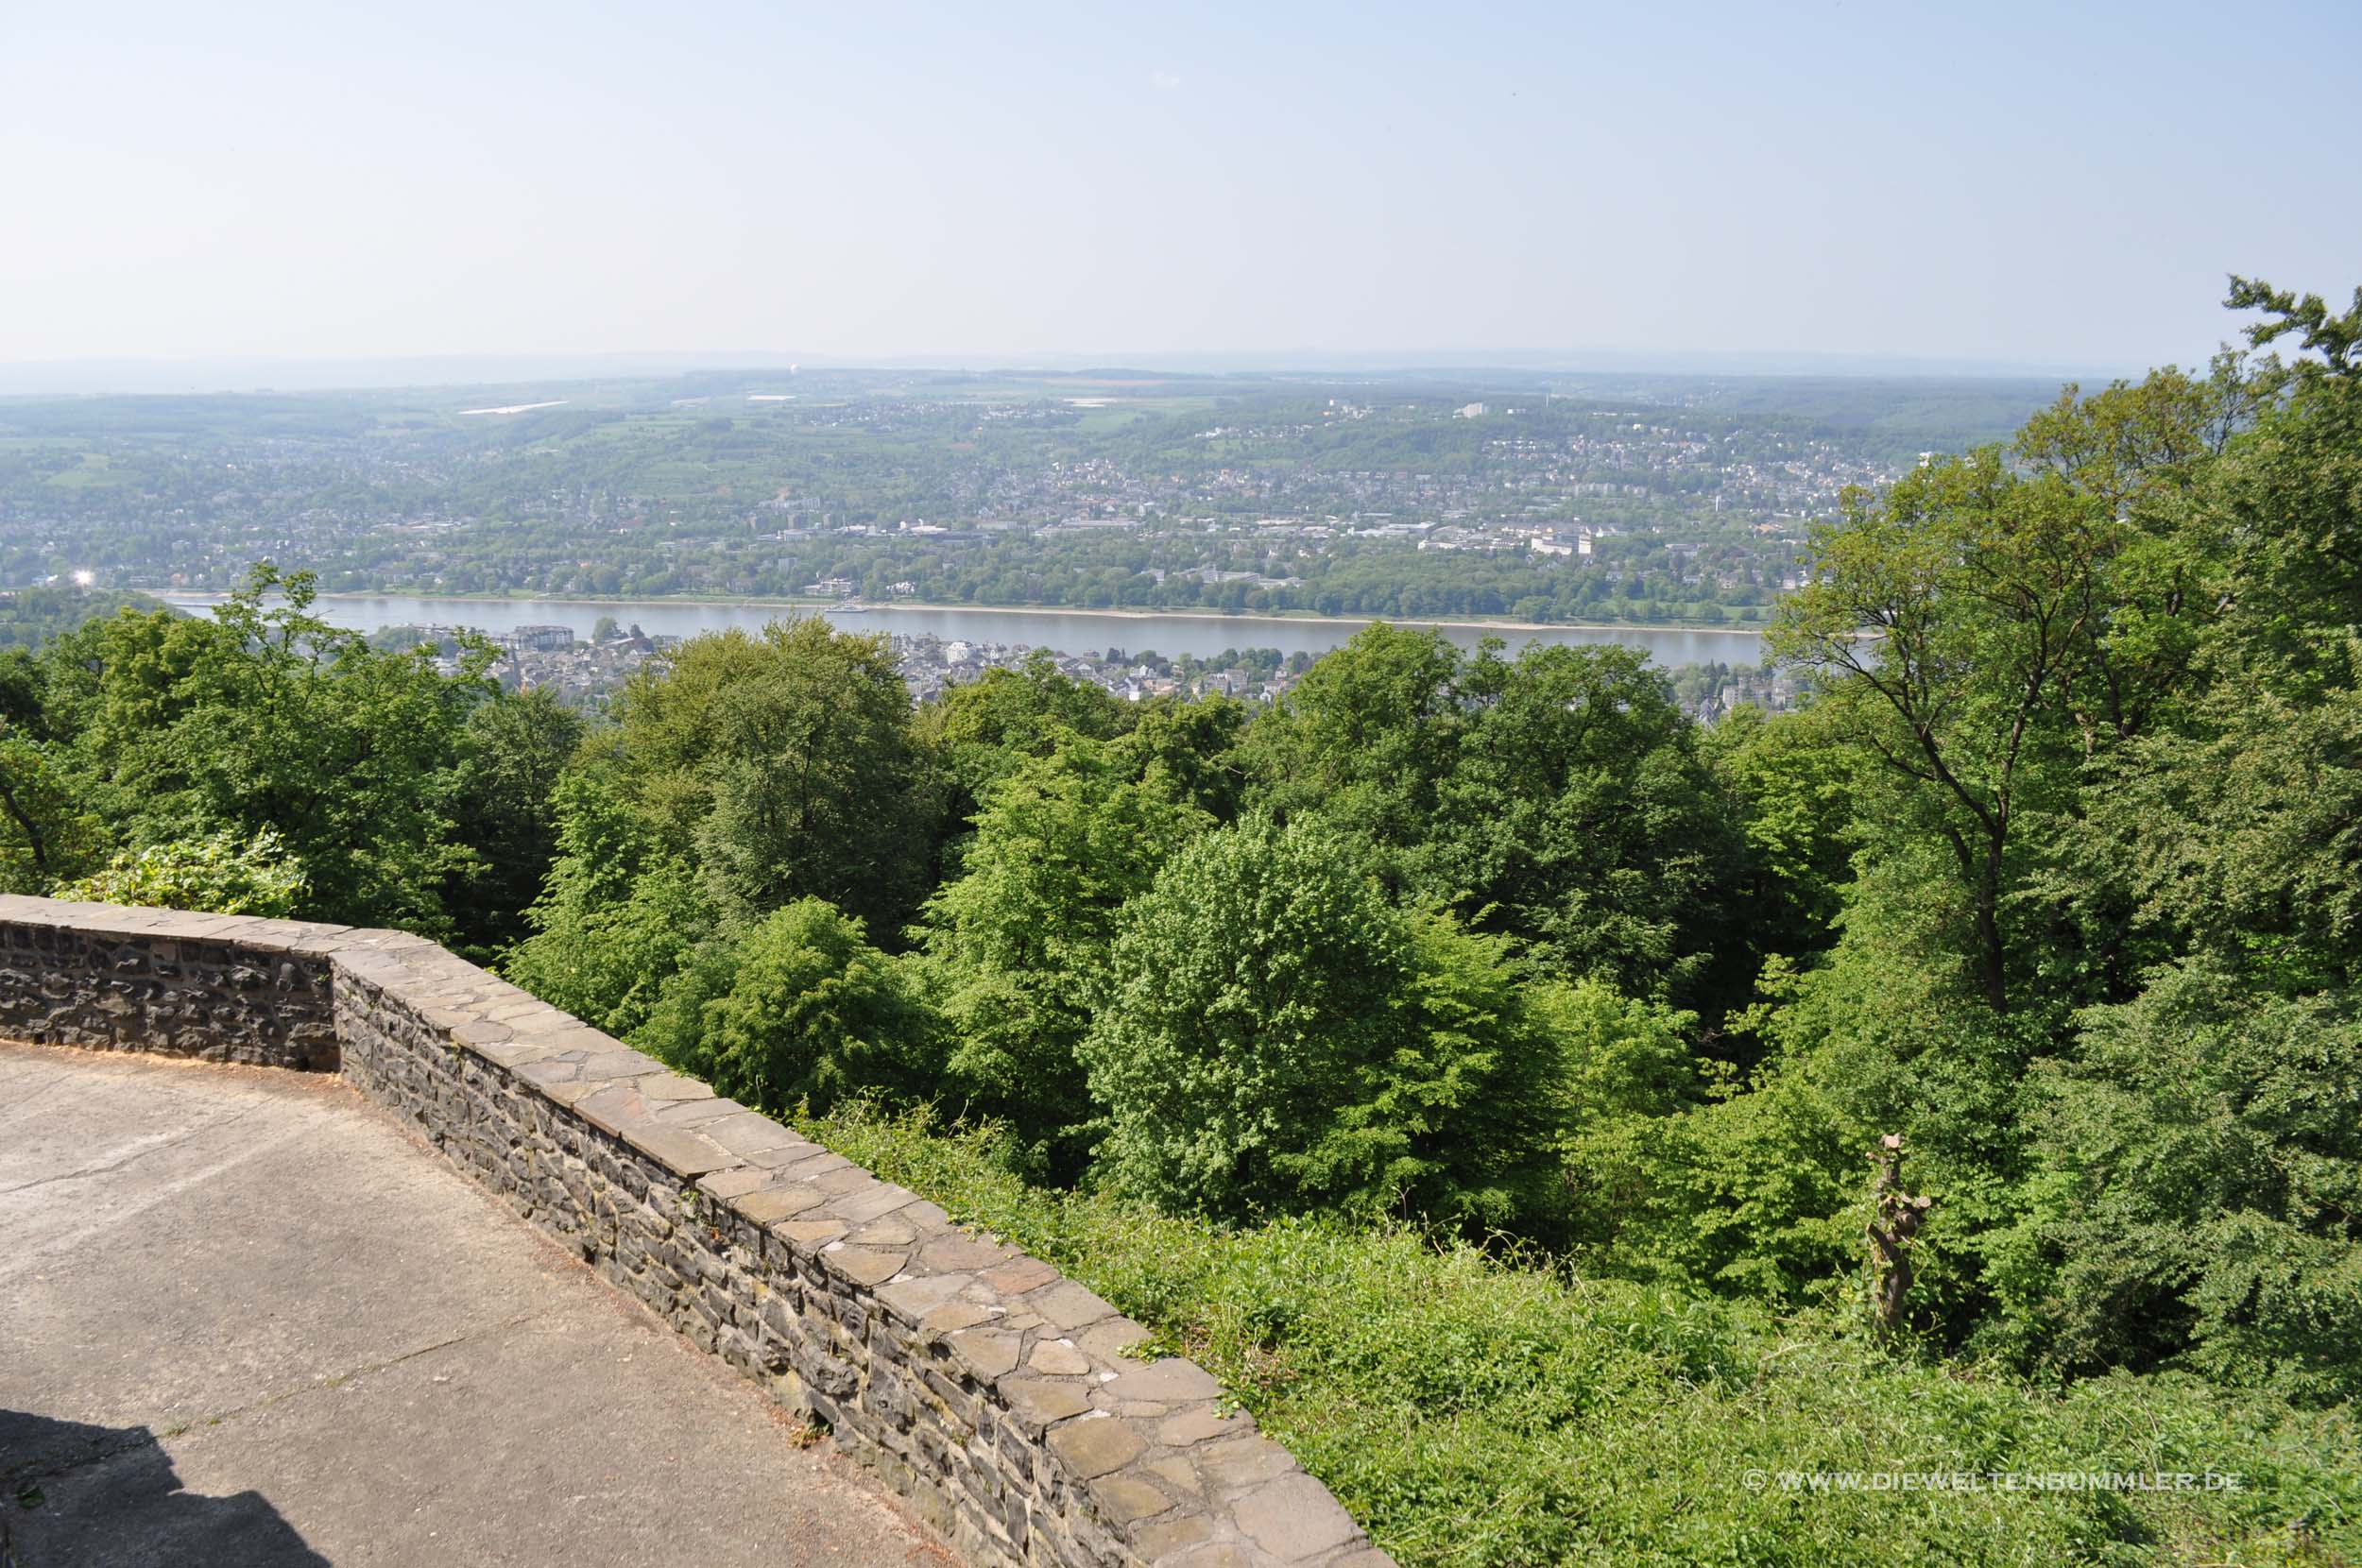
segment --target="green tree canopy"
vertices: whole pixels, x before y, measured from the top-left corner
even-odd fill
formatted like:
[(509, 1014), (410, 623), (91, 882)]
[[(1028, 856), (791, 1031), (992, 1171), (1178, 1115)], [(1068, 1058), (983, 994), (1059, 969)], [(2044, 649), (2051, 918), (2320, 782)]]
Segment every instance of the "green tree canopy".
[(2178, 699), (2206, 606), (2185, 500), (2215, 460), (2211, 435), (2244, 397), (2232, 365), (2204, 387), (2171, 370), (2081, 400), (2070, 395), (2028, 426), (2014, 465), (1998, 447), (1935, 462), (1906, 476), (1882, 498), (1850, 493), (1840, 520), (1813, 531), (1811, 581), (1779, 605), (1768, 635), (1775, 654), (1819, 684), (1818, 723), (1886, 787), (1873, 797), (1878, 843), (1931, 839), (1948, 854), (1948, 913), (1987, 1005), (2005, 1012), (2013, 1000), (2012, 905), (2039, 858), (2024, 838), (2027, 820), (2073, 811), (2082, 770), (2160, 721), (2162, 705)]
[(2311, 1404), (2353, 1399), (2362, 1389), (2362, 1017), (2351, 992), (2258, 1000), (2236, 974), (2200, 961), (2164, 970), (2133, 1003), (2097, 1009), (2085, 1020), (2081, 1049), (2037, 1081), (2033, 1100), (2036, 1150), (2024, 1220), (1994, 1249), (2002, 1301), (1995, 1338), (2022, 1336), (2055, 1371), (2088, 1372), (2114, 1365), (2184, 1364), (2224, 1383), (2276, 1387)]
[(783, 1114), (804, 1107), (823, 1113), (845, 1096), (875, 1091), (910, 1099), (925, 1094), (941, 1070), (935, 1025), (900, 966), (866, 943), (861, 923), (821, 900), (806, 898), (774, 911), (735, 939), (715, 945), (674, 980), (680, 995), (667, 997), (637, 1037), (673, 1065), (710, 1082), (720, 1092), (759, 1109)]
[(1027, 760), (989, 788), (960, 878), (940, 890), (929, 907), (929, 951), (942, 980), (940, 1005), (958, 1041), (950, 1060), (950, 1083), (971, 1108), (1005, 1121), (1032, 1147), (1070, 1138), (1091, 1116), (1077, 1049), (1102, 991), (1120, 909), (1149, 887), (1165, 860), (1211, 818), (1174, 789), (1174, 775), (1134, 736), (1104, 742), (1071, 733), (1049, 757)]
[(545, 688), (522, 694), (502, 694), (471, 711), (465, 725), (463, 751), (451, 770), (449, 793), (454, 834), (474, 852), (474, 864), (448, 883), (442, 895), (460, 941), (471, 955), (490, 956), (527, 936), (524, 912), (538, 897), (558, 844), (555, 795), (557, 780), (582, 741), (585, 722)]
[(1465, 716), (1455, 684), (1462, 665), (1458, 652), (1440, 634), (1380, 623), (1363, 628), (1345, 646), (1320, 659), (1271, 711), (1258, 718), (1248, 735), (1244, 757), (1259, 784), (1256, 803), (1283, 817), (1316, 810), (1387, 849), (1406, 847), (1425, 842), (1436, 815), (1438, 792), (1455, 764)]
[(1742, 997), (1753, 975), (1737, 901), (1744, 889), (1747, 848), (1730, 800), (1698, 755), (1693, 728), (1642, 653), (1623, 648), (1536, 646), (1510, 661), (1490, 646), (1468, 664), (1458, 682), (1468, 707), (1452, 772), (1439, 781), (1429, 842), (1413, 861), (1419, 884), (1480, 925), (1524, 940), (1546, 969), (1564, 976), (1603, 975), (1622, 990), (1720, 1010)]
[(508, 952), (501, 966), (508, 980), (611, 1034), (629, 1037), (647, 1021), (675, 974), (718, 923), (702, 883), (687, 861), (671, 852), (602, 767), (573, 771), (560, 779), (554, 795), (556, 855), (540, 896), (525, 912), (532, 934)]
[(1280, 825), (1259, 815), (1194, 841), (1171, 858), (1148, 893), (1127, 905), (1114, 950), (1108, 997), (1082, 1048), (1092, 1091), (1106, 1107), (1110, 1129), (1098, 1167), (1109, 1183), (1172, 1209), (1230, 1216), (1326, 1206), (1498, 1224), (1545, 1206), (1556, 1120), (1555, 1057), (1549, 1034), (1520, 991), (1501, 939), (1469, 936), (1441, 913), (1398, 912), (1379, 890), (1365, 845), (1317, 819)]
[(883, 637), (838, 633), (817, 617), (770, 624), (759, 639), (734, 629), (683, 642), (667, 671), (636, 677), (620, 697), (616, 753), (625, 788), (670, 852), (697, 864), (718, 907), (733, 918), (753, 919), (801, 897), (822, 897), (885, 932), (896, 932), (923, 892), (933, 805), (927, 767), (914, 738), (909, 699)]
[(316, 585), (309, 572), (282, 573), (264, 564), (211, 620), (127, 611), (67, 635), (48, 650), (50, 721), (70, 747), (85, 797), (123, 841), (149, 844), (224, 829), (241, 841), (270, 828), (305, 870), (310, 884), (300, 912), (316, 918), (360, 924), (397, 924), (440, 935), (450, 929), (442, 890), (472, 861), (451, 818), (450, 770), (468, 754), (468, 717), (492, 696), (487, 647), (471, 646), (455, 679), (437, 673), (427, 653), (387, 654), (312, 615)]
[(1053, 652), (1036, 648), (1020, 669), (991, 668), (976, 680), (950, 688), (921, 711), (920, 724), (925, 739), (938, 756), (959, 796), (953, 803), (955, 817), (969, 815), (992, 785), (1027, 759), (1047, 757), (1065, 734), (1105, 741), (1128, 729), (1132, 716), (1123, 702), (1099, 686), (1075, 679), (1058, 671)]
[(1241, 749), (1255, 780), (1250, 802), (1286, 819), (1315, 813), (1372, 844), (1390, 888), (1453, 909), (1468, 925), (1513, 937), (1547, 968), (1566, 978), (1601, 972), (1622, 988), (1720, 1008), (1742, 994), (1751, 967), (1739, 924), (1748, 850), (1731, 801), (1699, 756), (1692, 727), (1644, 655), (1627, 649), (1532, 645), (1510, 660), (1496, 640), (1465, 658), (1438, 634), (1376, 624), (1316, 664), (1285, 701), (1255, 721)]

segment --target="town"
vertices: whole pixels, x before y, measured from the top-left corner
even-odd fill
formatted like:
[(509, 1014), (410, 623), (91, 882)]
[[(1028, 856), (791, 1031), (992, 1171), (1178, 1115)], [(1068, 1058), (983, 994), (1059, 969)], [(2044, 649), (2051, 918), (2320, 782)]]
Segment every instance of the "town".
[[(1267, 648), (1231, 649), (1207, 658), (1117, 648), (1071, 653), (1026, 644), (887, 633), (892, 653), (915, 704), (925, 704), (994, 670), (1046, 669), (1133, 703), (1157, 698), (1190, 700), (1219, 695), (1257, 707), (1282, 697), (1311, 666), (1312, 656)], [(439, 673), (456, 674), (464, 647), (486, 642), (496, 652), (490, 673), (508, 691), (550, 690), (571, 708), (602, 712), (631, 677), (665, 671), (681, 639), (603, 616), (587, 639), (563, 624), (528, 624), (496, 635), (455, 624), (389, 625), (370, 635), (373, 645), (389, 649), (431, 646)], [(1794, 706), (1800, 690), (1793, 676), (1772, 666), (1712, 662), (1676, 666), (1668, 675), (1675, 699), (1691, 716), (1711, 722), (1746, 704), (1775, 713)]]
[(585, 388), (533, 387), (484, 407), (435, 392), (188, 401), (168, 437), (137, 401), (15, 401), (0, 412), (0, 587), (36, 585), (84, 570), (105, 587), (222, 592), (258, 557), (317, 572), (323, 592), (652, 599), (670, 596), (1506, 620), (1546, 623), (1753, 626), (1800, 580), (1811, 530), (1930, 456), (1996, 436), (2053, 389), (2003, 382), (1854, 386), (1494, 373), (1468, 384), (1396, 379), (1349, 385), (1267, 378), (966, 376), (808, 371), (794, 377), (690, 378)]

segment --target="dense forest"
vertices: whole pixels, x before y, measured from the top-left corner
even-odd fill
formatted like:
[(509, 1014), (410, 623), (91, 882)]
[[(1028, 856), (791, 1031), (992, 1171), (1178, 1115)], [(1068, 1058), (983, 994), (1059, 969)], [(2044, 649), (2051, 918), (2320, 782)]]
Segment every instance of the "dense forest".
[[(2236, 281), (2254, 350), (2056, 401), (2005, 443), (1926, 464), (1814, 531), (1810, 580), (1774, 610), (1772, 646), (1812, 692), (1797, 712), (1693, 724), (1645, 657), (1609, 647), (1457, 650), (1432, 634), (1374, 625), (1257, 714), (1223, 699), (1124, 705), (1038, 662), (913, 708), (881, 642), (805, 620), (692, 640), (596, 724), (484, 678), (485, 650), (454, 678), (313, 618), (309, 577), (265, 567), (211, 621), (126, 610), (0, 657), (0, 873), (11, 890), (398, 925), (450, 942), (554, 1002), (1050, 1255), (1216, 1368), (1405, 1562), (2355, 1562), (2362, 1551), (2362, 312)], [(2221, 1472), (2225, 1485), (1789, 1496), (1778, 1476), (1817, 1472)]]

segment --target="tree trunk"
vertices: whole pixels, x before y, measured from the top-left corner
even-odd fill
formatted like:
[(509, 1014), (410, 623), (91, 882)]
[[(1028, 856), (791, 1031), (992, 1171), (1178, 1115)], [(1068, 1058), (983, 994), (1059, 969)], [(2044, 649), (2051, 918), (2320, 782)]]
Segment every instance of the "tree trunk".
[(1998, 909), (2001, 870), (2001, 843), (1997, 834), (1987, 849), (1974, 892), (1976, 930), (1979, 977), (1986, 1000), (1997, 1014), (2009, 1012), (2006, 965), (2006, 948)]
[(1909, 1250), (1934, 1202), (1930, 1197), (1905, 1194), (1902, 1180), (1903, 1139), (1900, 1133), (1888, 1133), (1872, 1153), (1874, 1214), (1865, 1230), (1873, 1247), (1870, 1261), (1872, 1320), (1874, 1332), (1881, 1340), (1891, 1340), (1907, 1322), (1908, 1292), (1916, 1276)]

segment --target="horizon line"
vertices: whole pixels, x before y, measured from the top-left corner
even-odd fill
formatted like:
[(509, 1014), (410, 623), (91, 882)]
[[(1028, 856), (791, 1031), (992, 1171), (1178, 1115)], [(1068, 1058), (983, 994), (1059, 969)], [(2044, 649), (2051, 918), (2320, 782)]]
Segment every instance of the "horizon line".
[[(863, 356), (780, 349), (635, 349), (549, 352), (462, 351), (395, 354), (107, 355), (0, 361), (0, 396), (219, 395), (378, 390), (626, 376), (659, 379), (711, 370), (936, 371), (971, 375), (1001, 373), (1053, 375), (1121, 370), (1188, 376), (1512, 372), (1525, 374), (2019, 380), (2084, 380), (2136, 376), (2156, 365), (2110, 366), (1953, 355), (1799, 349), (1700, 350), (1602, 349), (1192, 349), (986, 353), (932, 352)], [(287, 384), (258, 379), (275, 374)]]

